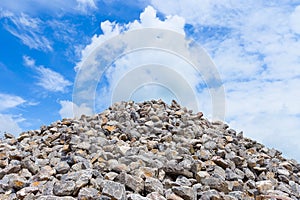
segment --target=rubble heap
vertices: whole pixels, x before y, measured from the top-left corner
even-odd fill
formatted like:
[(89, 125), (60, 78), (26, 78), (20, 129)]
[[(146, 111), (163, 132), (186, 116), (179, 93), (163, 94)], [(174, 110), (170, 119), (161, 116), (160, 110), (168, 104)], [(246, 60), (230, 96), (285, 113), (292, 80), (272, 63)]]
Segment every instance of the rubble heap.
[(300, 199), (300, 164), (293, 160), (289, 160), (282, 157), (280, 152), (274, 149), (270, 149), (255, 141), (247, 138), (221, 122), (211, 122), (204, 118), (201, 112), (193, 113), (174, 101), (169, 106), (159, 99), (141, 103), (127, 102), (116, 103), (102, 113), (92, 116), (83, 116), (79, 119), (64, 119), (43, 127), (39, 130), (24, 132), (17, 138), (10, 134), (5, 134), (5, 139), (0, 140), (0, 199), (49, 200), (95, 199), (110, 200), (165, 200), (222, 199), (227, 200), (282, 199), (280, 200)]

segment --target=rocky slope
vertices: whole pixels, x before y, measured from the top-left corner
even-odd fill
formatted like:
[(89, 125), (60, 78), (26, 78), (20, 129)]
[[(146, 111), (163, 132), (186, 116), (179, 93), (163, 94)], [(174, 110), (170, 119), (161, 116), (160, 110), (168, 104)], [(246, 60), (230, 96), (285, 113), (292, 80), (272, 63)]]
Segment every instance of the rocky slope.
[(0, 140), (0, 199), (28, 199), (50, 200), (95, 199), (159, 200), (170, 199), (174, 200), (211, 199), (217, 200), (256, 199), (300, 199), (300, 164), (293, 160), (288, 160), (282, 157), (280, 152), (274, 149), (268, 149), (263, 145), (252, 140), (244, 137), (242, 133), (237, 133), (221, 122), (210, 122), (202, 117), (202, 113), (193, 113), (181, 107), (174, 100), (170, 106), (161, 101), (150, 101), (141, 103), (127, 102), (117, 103), (102, 113), (94, 116), (82, 116), (79, 120), (73, 119), (65, 119), (43, 127), (39, 130), (25, 132), (16, 138), (9, 134), (5, 134), (6, 139)]

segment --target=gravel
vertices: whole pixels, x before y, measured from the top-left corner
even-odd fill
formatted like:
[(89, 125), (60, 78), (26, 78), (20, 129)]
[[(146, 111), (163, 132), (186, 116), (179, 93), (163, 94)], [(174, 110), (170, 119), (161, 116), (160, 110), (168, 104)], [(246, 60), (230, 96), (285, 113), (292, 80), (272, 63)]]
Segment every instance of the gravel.
[(140, 103), (135, 103), (131, 101), (116, 103), (101, 113), (93, 116), (86, 116), (82, 115), (80, 119), (65, 119), (55, 122), (48, 126), (43, 126), (38, 130), (23, 132), (17, 137), (7, 133), (4, 139), (0, 139), (0, 199), (12, 200), (16, 199), (63, 200), (82, 199), (147, 200), (180, 200), (209, 199), (242, 200), (270, 199), (295, 200), (300, 199), (300, 164), (294, 160), (284, 158), (278, 150), (270, 149), (259, 143), (243, 136), (242, 132), (238, 133), (223, 122), (211, 122), (204, 118), (202, 112), (194, 113), (173, 100), (170, 106), (160, 100), (153, 100)]

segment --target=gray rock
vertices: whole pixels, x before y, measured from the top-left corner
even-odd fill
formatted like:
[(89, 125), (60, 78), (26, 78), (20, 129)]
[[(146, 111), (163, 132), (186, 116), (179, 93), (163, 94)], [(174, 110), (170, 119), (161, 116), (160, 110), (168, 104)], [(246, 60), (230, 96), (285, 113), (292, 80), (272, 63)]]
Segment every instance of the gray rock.
[(58, 196), (68, 196), (72, 195), (73, 191), (74, 193), (75, 187), (76, 186), (74, 181), (58, 181), (60, 182), (55, 182), (53, 189), (53, 193)]
[(150, 193), (151, 192), (158, 192), (159, 194), (163, 194), (163, 184), (157, 179), (151, 177), (147, 177), (145, 181), (145, 190)]
[(30, 193), (35, 193), (40, 189), (37, 187), (25, 187), (23, 188), (16, 193), (18, 198), (21, 199), (25, 198), (25, 196), (26, 196)]
[(166, 200), (166, 198), (157, 192), (151, 192), (153, 193), (149, 193), (146, 197), (151, 200)]
[(41, 196), (36, 199), (39, 200), (76, 200), (76, 199), (70, 196), (61, 197), (49, 195), (50, 196), (46, 195), (48, 196)]
[(149, 198), (141, 196), (140, 194), (129, 194), (128, 196), (127, 194), (127, 199), (130, 200), (151, 200)]
[(263, 180), (265, 181), (260, 181), (256, 182), (256, 186), (259, 192), (263, 194), (264, 194), (269, 190), (273, 190), (274, 188), (274, 187), (273, 183), (269, 180)]
[(116, 178), (120, 183), (125, 184), (125, 186), (129, 188), (137, 193), (139, 193), (143, 191), (144, 189), (144, 180), (141, 178), (127, 174), (123, 172), (124, 173), (119, 174)]
[(205, 191), (200, 194), (200, 196), (198, 193), (198, 198), (196, 199), (203, 200), (210, 200), (212, 199), (221, 200), (221, 196), (220, 196), (219, 192), (218, 192), (215, 190), (207, 190), (209, 191)]
[(207, 178), (211, 175), (207, 172), (205, 171), (200, 171), (196, 174), (196, 178), (198, 182), (202, 182), (200, 181)]
[(111, 181), (105, 181), (104, 188), (103, 186), (102, 194), (117, 200), (124, 200), (126, 198), (125, 191), (125, 186), (122, 184)]
[(95, 200), (99, 199), (100, 195), (99, 196), (99, 191), (93, 188), (81, 188), (78, 194), (78, 200)]
[(26, 186), (27, 182), (27, 180), (25, 178), (21, 177), (16, 174), (9, 174), (11, 175), (7, 176), (9, 185), (8, 185), (9, 187), (14, 189), (19, 190)]
[(55, 174), (56, 174), (55, 168), (54, 170), (53, 168), (49, 166), (45, 166), (43, 167), (42, 167), (37, 175), (38, 179), (38, 180), (42, 181), (45, 180), (49, 180), (51, 177), (52, 176)]
[(70, 168), (69, 164), (65, 161), (61, 161), (63, 162), (59, 162), (55, 167), (55, 169), (58, 174), (64, 174), (68, 172)]
[(179, 186), (192, 186), (192, 182), (187, 178), (185, 176), (181, 176), (181, 175), (177, 177), (176, 182)]
[(201, 182), (204, 186), (205, 185), (209, 186), (210, 188), (218, 190), (218, 191), (226, 193), (229, 192), (228, 185), (229, 184), (225, 181), (221, 179), (212, 177), (208, 177), (210, 178), (202, 179)]
[(22, 167), (26, 168), (27, 169), (33, 174), (37, 174), (39, 170), (39, 167), (36, 165), (30, 160), (24, 160), (22, 163)]
[(193, 190), (191, 187), (186, 186), (183, 186), (179, 187), (172, 187), (172, 191), (177, 195), (181, 197), (185, 200), (190, 200), (194, 199), (194, 195)]

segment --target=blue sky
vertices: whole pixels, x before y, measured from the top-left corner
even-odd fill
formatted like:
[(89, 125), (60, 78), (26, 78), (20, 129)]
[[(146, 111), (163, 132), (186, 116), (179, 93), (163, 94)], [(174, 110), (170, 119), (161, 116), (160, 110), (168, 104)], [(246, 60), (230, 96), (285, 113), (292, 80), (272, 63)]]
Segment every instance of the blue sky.
[[(218, 3), (211, 0), (143, 0), (135, 1), (81, 0), (59, 1), (31, 0), (21, 1), (1, 0), (0, 5), (0, 117), (0, 133), (9, 132), (16, 134), (29, 129), (37, 129), (44, 124), (49, 124), (64, 117), (71, 117), (73, 112), (90, 114), (92, 110), (84, 105), (74, 105), (72, 101), (73, 88), (79, 68), (94, 48), (110, 38), (128, 30), (149, 27), (169, 29), (185, 35), (198, 42), (207, 52), (213, 61), (222, 79), (226, 98), (226, 111), (225, 120), (233, 129), (242, 130), (246, 136), (282, 151), (286, 156), (300, 160), (300, 61), (300, 0), (288, 1), (284, 0), (258, 1), (225, 0)], [(208, 105), (212, 105), (208, 90), (198, 90), (199, 106), (208, 118), (212, 115)], [(107, 71), (106, 84), (118, 82), (128, 68)], [(119, 61), (119, 65), (142, 62), (141, 55), (134, 54)], [(104, 94), (99, 94), (100, 104), (106, 105), (109, 103)], [(192, 85), (200, 82), (189, 80)], [(143, 89), (139, 94), (143, 100)], [(145, 96), (150, 92), (145, 89)]]

